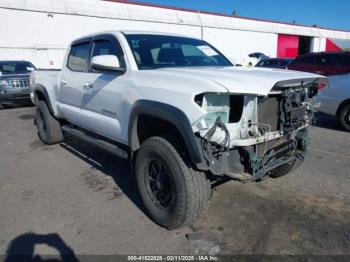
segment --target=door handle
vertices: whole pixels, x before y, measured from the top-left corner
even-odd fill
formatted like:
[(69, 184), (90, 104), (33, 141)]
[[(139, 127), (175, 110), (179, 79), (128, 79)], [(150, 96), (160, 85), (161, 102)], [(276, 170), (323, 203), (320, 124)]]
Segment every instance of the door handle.
[(61, 86), (65, 86), (67, 83), (67, 81), (65, 80), (61, 80), (60, 82)]
[(83, 85), (84, 90), (85, 89), (89, 89), (93, 88), (93, 84), (91, 83), (87, 83)]

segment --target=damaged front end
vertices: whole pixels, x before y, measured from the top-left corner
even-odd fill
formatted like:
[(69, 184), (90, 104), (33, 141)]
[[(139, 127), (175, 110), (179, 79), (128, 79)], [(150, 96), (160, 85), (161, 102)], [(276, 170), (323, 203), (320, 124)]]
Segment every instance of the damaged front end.
[(299, 160), (303, 161), (308, 143), (308, 127), (313, 123), (314, 106), (310, 103), (311, 98), (317, 94), (318, 86), (325, 83), (326, 79), (322, 78), (278, 82), (266, 96), (219, 93), (208, 93), (197, 95), (194, 100), (205, 113), (200, 119), (192, 124), (201, 147), (204, 161), (199, 168), (203, 170), (208, 170), (215, 175), (226, 175), (241, 180), (261, 180), (273, 170), (280, 166), (293, 163)]

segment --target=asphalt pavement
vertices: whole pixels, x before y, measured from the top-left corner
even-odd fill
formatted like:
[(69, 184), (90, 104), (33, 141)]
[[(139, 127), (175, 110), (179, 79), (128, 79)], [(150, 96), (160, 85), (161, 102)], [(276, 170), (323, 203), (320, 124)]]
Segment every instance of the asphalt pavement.
[(168, 231), (154, 224), (144, 213), (128, 163), (90, 145), (71, 139), (62, 144), (47, 146), (39, 141), (33, 121), (34, 115), (34, 107), (0, 110), (0, 255), (19, 254), (57, 255), (62, 254), (89, 255), (130, 254), (265, 254), (299, 255), (350, 254), (350, 133), (341, 130), (333, 118), (320, 114), (318, 123), (311, 129), (311, 142), (307, 159), (298, 170), (278, 179), (268, 179), (259, 183), (242, 183), (230, 181), (215, 187), (208, 215), (193, 226), (174, 231)]

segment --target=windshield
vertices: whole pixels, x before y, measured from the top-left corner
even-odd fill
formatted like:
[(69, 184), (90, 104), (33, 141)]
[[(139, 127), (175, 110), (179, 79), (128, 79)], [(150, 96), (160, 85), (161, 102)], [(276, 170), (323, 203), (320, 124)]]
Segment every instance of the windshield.
[(7, 62), (0, 62), (0, 70), (1, 74), (26, 74), (34, 70), (35, 70), (35, 68), (31, 63), (23, 61), (17, 61), (19, 62), (13, 61), (9, 61)]
[(143, 70), (168, 67), (184, 67), (207, 66), (232, 66), (232, 63), (227, 59), (217, 50), (204, 41), (190, 38), (159, 35), (139, 35), (134, 34), (125, 36), (129, 44), (134, 56), (139, 69)]

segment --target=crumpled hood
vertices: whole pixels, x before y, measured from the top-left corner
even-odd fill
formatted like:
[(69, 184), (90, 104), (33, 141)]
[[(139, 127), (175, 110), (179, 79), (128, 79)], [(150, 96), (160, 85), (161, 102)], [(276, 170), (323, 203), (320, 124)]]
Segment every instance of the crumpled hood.
[(212, 81), (225, 88), (228, 92), (233, 93), (263, 95), (267, 95), (274, 86), (280, 81), (295, 80), (298, 82), (298, 80), (312, 79), (314, 80), (326, 77), (314, 74), (290, 70), (268, 69), (253, 68), (231, 67), (217, 68), (209, 67), (211, 68), (199, 67), (198, 68), (193, 67), (189, 68), (169, 68), (157, 69), (164, 73), (169, 73), (169, 75), (178, 74), (189, 77), (204, 79)]

